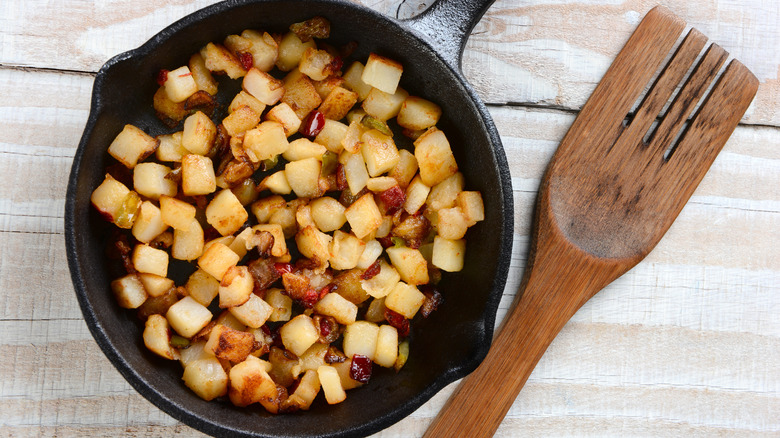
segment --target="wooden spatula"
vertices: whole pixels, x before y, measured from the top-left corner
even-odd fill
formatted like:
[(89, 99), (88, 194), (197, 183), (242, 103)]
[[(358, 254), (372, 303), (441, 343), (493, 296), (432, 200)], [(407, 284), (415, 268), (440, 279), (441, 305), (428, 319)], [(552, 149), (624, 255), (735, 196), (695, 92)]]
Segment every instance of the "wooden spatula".
[[(666, 9), (658, 6), (647, 14), (608, 70), (560, 144), (545, 173), (537, 201), (531, 247), (517, 302), (506, 318), (483, 364), (460, 385), (428, 430), (425, 437), (490, 437), (496, 430), (540, 358), (565, 324), (590, 297), (642, 260), (660, 240), (679, 213), (737, 125), (757, 91), (758, 79), (735, 59), (719, 74), (729, 54), (693, 28), (677, 45), (686, 23)], [(657, 78), (634, 112), (633, 106), (658, 71)]]

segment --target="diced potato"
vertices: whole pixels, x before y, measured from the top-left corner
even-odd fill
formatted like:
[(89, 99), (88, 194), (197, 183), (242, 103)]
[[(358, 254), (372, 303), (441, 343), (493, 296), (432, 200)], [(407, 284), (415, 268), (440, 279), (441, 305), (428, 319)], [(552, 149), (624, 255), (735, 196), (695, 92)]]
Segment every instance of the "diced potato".
[(362, 287), (368, 294), (375, 298), (381, 298), (387, 296), (394, 288), (400, 280), (400, 275), (394, 267), (388, 264), (382, 259), (380, 259), (380, 269), (379, 273), (369, 279), (361, 280)]
[(212, 318), (212, 313), (204, 306), (196, 301), (191, 297), (188, 296), (183, 298), (169, 308), (166, 314), (166, 316), (172, 328), (180, 335), (186, 338), (190, 338), (196, 334), (210, 322)]
[(406, 193), (406, 198), (403, 209), (409, 214), (416, 214), (419, 209), (425, 204), (431, 189), (430, 187), (423, 183), (421, 178), (418, 174), (411, 182), (407, 188)]
[(249, 271), (247, 266), (237, 266), (233, 265), (226, 270), (221, 280), (219, 288), (219, 306), (222, 308), (230, 308), (243, 305), (251, 298), (254, 287), (254, 281), (252, 276)]
[(462, 269), (465, 256), (465, 249), (466, 244), (465, 240), (449, 240), (439, 236), (435, 236), (434, 240), (432, 256), (432, 264), (441, 269), (448, 272), (457, 272)]
[(288, 149), (284, 152), (283, 157), (289, 161), (293, 161), (302, 160), (308, 158), (315, 158), (319, 160), (327, 150), (323, 145), (313, 142), (306, 138), (300, 138), (290, 142)]
[(366, 188), (370, 191), (375, 193), (379, 193), (390, 189), (398, 185), (397, 180), (391, 177), (374, 177), (376, 178), (371, 178), (367, 181)]
[(464, 237), (468, 227), (468, 222), (459, 207), (455, 207), (451, 208), (442, 209), (437, 212), (438, 222), (437, 226), (439, 235), (443, 238), (450, 240), (456, 240), (461, 239)]
[(345, 80), (340, 76), (330, 76), (320, 81), (314, 81), (315, 88), (322, 99), (325, 99), (328, 95), (332, 91), (337, 87), (343, 87)]
[(282, 97), (285, 93), (285, 89), (282, 82), (265, 72), (252, 68), (247, 73), (243, 80), (242, 88), (265, 105), (275, 105)]
[(333, 317), (341, 324), (351, 324), (355, 322), (357, 314), (357, 306), (340, 295), (335, 293), (330, 293), (324, 296), (315, 306), (314, 310), (316, 313)]
[(382, 238), (388, 236), (392, 230), (393, 226), (393, 217), (388, 215), (382, 216), (382, 222), (375, 232), (373, 238)]
[(136, 219), (133, 224), (132, 233), (135, 238), (141, 242), (148, 243), (158, 236), (168, 228), (168, 225), (163, 222), (161, 212), (159, 208), (149, 201), (144, 201), (138, 208)]
[(272, 311), (267, 321), (277, 322), (280, 321), (289, 321), (292, 314), (292, 299), (288, 296), (280, 289), (277, 288), (267, 289), (265, 300), (271, 307)]
[(350, 192), (354, 194), (358, 193), (366, 186), (369, 176), (363, 156), (359, 151), (353, 154), (348, 152), (345, 150), (342, 154), (345, 158), (343, 165), (345, 175)]
[(408, 319), (412, 319), (423, 303), (425, 299), (425, 295), (420, 292), (414, 285), (410, 285), (403, 282), (399, 282), (394, 287), (392, 291), (387, 296), (385, 300), (385, 306), (389, 309), (394, 311), (402, 315)]
[(287, 203), (281, 196), (275, 195), (258, 200), (251, 205), (251, 210), (258, 222), (261, 224), (267, 223), (272, 214), (277, 210), (285, 208)]
[(216, 179), (212, 162), (210, 158), (200, 155), (190, 154), (182, 157), (181, 174), (182, 181), (181, 182), (183, 193), (188, 196), (200, 195), (204, 195), (212, 193), (216, 190)]
[(429, 282), (429, 278), (427, 266), (427, 262), (422, 255), (419, 250), (407, 247), (391, 247), (386, 250), (391, 262), (398, 272), (402, 280), (409, 284), (415, 285), (426, 284)]
[(202, 57), (200, 53), (195, 53), (190, 57), (188, 65), (189, 69), (192, 73), (192, 77), (197, 86), (198, 89), (205, 91), (213, 96), (217, 95), (218, 88), (218, 84), (211, 74), (211, 73), (206, 66), (204, 58)]
[(285, 402), (288, 405), (294, 405), (296, 409), (304, 410), (308, 410), (319, 392), (321, 387), (317, 371), (315, 370), (308, 370), (301, 378), (299, 383), (295, 390)]
[(159, 144), (155, 152), (156, 158), (161, 161), (168, 162), (180, 162), (183, 156), (190, 153), (187, 149), (182, 146), (182, 132), (181, 131), (171, 134), (157, 136)]
[(377, 240), (373, 239), (366, 243), (366, 245), (357, 263), (357, 267), (364, 270), (371, 266), (382, 253), (383, 249), (380, 243)]
[(364, 133), (361, 138), (363, 145), (361, 150), (368, 172), (371, 177), (376, 177), (392, 169), (399, 161), (399, 153), (397, 148), (391, 137), (387, 136), (376, 130), (372, 129)]
[(205, 64), (208, 70), (212, 72), (224, 72), (232, 79), (236, 79), (245, 76), (247, 73), (240, 61), (228, 49), (221, 45), (212, 43), (209, 43), (199, 51), (204, 60)]
[(298, 67), (301, 73), (305, 74), (314, 81), (320, 81), (326, 79), (331, 73), (331, 64), (334, 59), (331, 54), (324, 50), (319, 50), (310, 47), (305, 49), (301, 56), (301, 57)]
[(252, 55), (253, 64), (258, 70), (266, 72), (272, 70), (277, 59), (278, 55), (278, 45), (275, 39), (267, 32), (262, 33), (252, 30), (243, 30), (241, 36), (251, 41), (252, 45), (249, 51)]
[(362, 135), (368, 130), (358, 119), (350, 122), (344, 137), (341, 143), (343, 149), (353, 154), (358, 154), (362, 146)]
[(326, 401), (330, 404), (336, 404), (341, 402), (346, 399), (346, 393), (341, 385), (341, 381), (337, 371), (332, 367), (328, 365), (323, 365), (316, 370), (321, 384), (322, 390), (325, 395)]
[(328, 345), (320, 343), (314, 343), (311, 347), (307, 349), (305, 353), (299, 357), (300, 360), (298, 366), (294, 366), (291, 370), (292, 374), (296, 376), (303, 372), (315, 370), (321, 366), (326, 365), (325, 358), (328, 351)]
[(444, 133), (435, 127), (430, 129), (415, 141), (415, 154), (418, 164), (422, 181), (427, 186), (432, 187), (457, 172), (458, 168), (451, 150), (450, 145)]
[(186, 105), (186, 101), (177, 103), (169, 99), (164, 86), (160, 86), (153, 96), (152, 100), (153, 106), (157, 116), (166, 126), (171, 127), (178, 125), (178, 123), (188, 115), (188, 112), (185, 107)]
[(106, 174), (104, 181), (91, 193), (91, 203), (101, 214), (106, 219), (115, 222), (122, 211), (125, 200), (131, 192), (125, 185), (113, 178), (110, 174)]
[(170, 332), (168, 322), (164, 316), (155, 314), (149, 316), (145, 324), (145, 328), (143, 334), (144, 343), (149, 350), (164, 358), (172, 360), (178, 360), (179, 356), (178, 350), (171, 347), (170, 342)]
[(146, 244), (137, 244), (132, 253), (132, 260), (134, 268), (139, 272), (155, 274), (163, 277), (167, 276), (167, 271), (169, 258), (168, 253), (162, 250), (154, 248)]
[(150, 297), (159, 297), (167, 292), (172, 288), (176, 286), (173, 280), (166, 277), (162, 277), (154, 274), (144, 273), (138, 274), (140, 280)]
[(324, 146), (330, 151), (337, 154), (343, 149), (342, 142), (344, 139), (347, 132), (347, 126), (342, 123), (335, 120), (327, 119), (326, 120), (323, 128), (313, 141)]
[(137, 164), (133, 172), (133, 185), (136, 192), (148, 198), (158, 200), (160, 195), (175, 196), (177, 192), (177, 186), (176, 182), (165, 177), (172, 171), (169, 167), (160, 164), (149, 162)]
[(397, 117), (397, 121), (399, 125), (407, 129), (416, 131), (426, 129), (436, 125), (441, 116), (442, 112), (441, 108), (434, 103), (416, 96), (409, 96), (403, 103)]
[(388, 173), (389, 176), (395, 179), (400, 187), (405, 190), (416, 174), (418, 169), (417, 161), (414, 155), (410, 152), (402, 148), (399, 152), (399, 160), (392, 170)]
[(223, 119), (222, 123), (228, 134), (232, 137), (240, 135), (250, 129), (254, 128), (260, 121), (260, 115), (258, 114), (248, 106), (242, 106), (234, 111)]
[(227, 394), (228, 384), (228, 376), (222, 367), (218, 359), (214, 358), (209, 358), (192, 361), (185, 368), (183, 378), (185, 385), (203, 399), (209, 401)]
[(232, 367), (229, 374), (230, 387), (228, 393), (230, 400), (234, 405), (242, 407), (255, 403), (261, 403), (270, 413), (277, 413), (281, 404), (281, 399), (276, 385), (265, 369), (264, 361), (255, 357), (251, 356), (244, 361)]
[(257, 295), (251, 293), (249, 300), (245, 303), (239, 306), (233, 307), (228, 310), (243, 323), (249, 327), (254, 328), (259, 328), (265, 323), (274, 311), (273, 307)]
[(180, 362), (182, 366), (186, 368), (186, 366), (195, 361), (203, 359), (216, 359), (213, 355), (209, 353), (204, 351), (203, 348), (205, 345), (205, 341), (200, 341), (198, 342), (191, 342), (189, 347), (179, 350)]
[(129, 168), (134, 168), (138, 162), (147, 157), (154, 152), (158, 145), (158, 140), (150, 136), (140, 129), (132, 125), (127, 124), (112, 142), (108, 149), (108, 153), (119, 162)]
[(456, 198), (456, 205), (462, 212), (467, 222), (469, 227), (472, 226), (478, 222), (484, 220), (484, 207), (481, 193), (476, 191), (461, 191)]
[(189, 68), (186, 66), (182, 66), (172, 71), (168, 72), (166, 80), (164, 84), (165, 91), (169, 99), (174, 102), (181, 102), (185, 100), (197, 91), (198, 91), (198, 86), (193, 78)]
[(358, 321), (347, 326), (344, 333), (343, 347), (345, 355), (350, 358), (357, 354), (365, 356), (374, 361), (379, 331), (379, 327), (375, 324), (367, 321)]
[(398, 115), (403, 103), (408, 96), (408, 92), (399, 87), (394, 93), (387, 93), (375, 88), (373, 88), (362, 104), (363, 110), (369, 115), (382, 121), (386, 121)]
[(291, 194), (292, 190), (284, 170), (280, 170), (264, 178), (260, 185), (260, 189), (268, 189), (273, 193), (279, 195)]
[(361, 78), (363, 82), (386, 93), (392, 94), (395, 93), (403, 71), (403, 66), (399, 63), (391, 59), (372, 53), (371, 53), (366, 64), (363, 72)]
[(242, 90), (234, 97), (230, 104), (228, 110), (230, 114), (236, 111), (241, 107), (246, 106), (253, 110), (257, 114), (262, 114), (266, 108), (266, 104), (260, 101), (255, 97), (245, 91)]
[(298, 197), (316, 197), (320, 195), (319, 178), (321, 167), (321, 162), (315, 158), (309, 158), (287, 163), (285, 167), (285, 175), (291, 188)]
[(276, 121), (281, 124), (287, 137), (289, 137), (297, 133), (300, 127), (302, 122), (290, 105), (285, 102), (281, 102), (269, 110), (269, 111), (265, 116), (266, 120)]
[(335, 199), (330, 197), (321, 197), (310, 202), (311, 216), (318, 229), (324, 232), (330, 232), (340, 229), (346, 221), (345, 211), (345, 207)]
[(182, 146), (193, 154), (202, 155), (206, 155), (212, 148), (216, 134), (216, 127), (211, 119), (200, 110), (185, 119), (182, 135)]
[(316, 108), (321, 104), (322, 100), (313, 83), (310, 78), (303, 74), (297, 68), (288, 74), (284, 80), (285, 94), (281, 100), (289, 105), (302, 121), (310, 111)]
[(437, 211), (443, 208), (449, 208), (454, 206), (456, 201), (457, 196), (463, 189), (465, 181), (462, 173), (457, 172), (438, 184), (432, 187), (430, 192), (426, 201), (430, 210)]
[(296, 234), (297, 228), (295, 214), (295, 210), (288, 207), (275, 211), (268, 220), (269, 223), (274, 224), (279, 224), (284, 231), (285, 238), (291, 238)]
[(299, 63), (304, 52), (308, 48), (316, 48), (316, 43), (312, 40), (303, 43), (294, 32), (288, 32), (284, 36), (279, 44), (278, 51), (278, 58), (275, 65), (282, 71), (289, 71), (295, 68)]
[(398, 333), (395, 327), (388, 325), (383, 325), (379, 327), (377, 339), (376, 351), (374, 361), (379, 365), (388, 368), (394, 366), (398, 353)]
[(357, 93), (354, 92), (341, 87), (335, 87), (326, 97), (320, 105), (319, 110), (323, 114), (326, 119), (337, 120), (343, 119), (356, 103), (358, 98)]
[(228, 311), (223, 311), (217, 318), (214, 323), (239, 331), (247, 331), (247, 326), (237, 319), (233, 314)]
[(120, 307), (131, 309), (137, 308), (146, 301), (148, 295), (137, 274), (129, 274), (111, 282), (111, 289)]
[(255, 232), (261, 232), (266, 231), (272, 234), (274, 238), (274, 242), (271, 251), (271, 255), (275, 257), (282, 257), (288, 253), (288, 249), (285, 241), (283, 227), (278, 224), (260, 224), (251, 228)]
[(202, 255), (204, 248), (204, 232), (198, 220), (192, 218), (190, 225), (187, 229), (174, 229), (174, 235), (173, 244), (171, 248), (171, 256), (176, 259), (189, 261), (194, 260)]
[(341, 383), (344, 390), (348, 390), (363, 386), (363, 383), (360, 382), (351, 378), (350, 374), (350, 370), (352, 362), (351, 357), (348, 357), (344, 362), (334, 363), (330, 365), (338, 372)]
[(283, 343), (286, 348), (298, 356), (302, 355), (310, 346), (316, 342), (319, 337), (319, 331), (310, 317), (304, 314), (300, 314), (282, 326), (279, 331)]
[(286, 151), (289, 145), (283, 126), (279, 123), (274, 121), (265, 121), (253, 129), (245, 133), (243, 145), (246, 153), (253, 162), (257, 163), (264, 160), (270, 159)]
[(296, 243), (301, 254), (305, 257), (316, 260), (326, 267), (330, 255), (329, 248), (332, 238), (331, 236), (321, 232), (312, 226), (307, 226), (299, 230), (295, 237)]
[(330, 245), (330, 264), (333, 269), (342, 270), (352, 269), (356, 266), (364, 249), (366, 244), (361, 240), (351, 234), (336, 230), (334, 234), (333, 239)]
[(248, 218), (248, 214), (241, 203), (231, 190), (227, 189), (223, 189), (210, 202), (205, 211), (207, 222), (211, 225), (224, 236), (231, 235), (241, 228)]
[(209, 306), (213, 299), (218, 295), (220, 282), (212, 276), (201, 269), (199, 269), (192, 273), (184, 287), (189, 295), (191, 297), (199, 303), (205, 306)]
[(208, 352), (220, 359), (236, 363), (244, 361), (254, 349), (255, 339), (254, 335), (244, 331), (240, 331), (218, 324), (212, 328), (208, 339), (204, 347), (204, 351)]
[(204, 251), (208, 250), (213, 244), (219, 243), (229, 247), (234, 243), (235, 237), (233, 236), (224, 236), (218, 237), (210, 240), (204, 244)]
[(198, 262), (199, 267), (218, 280), (221, 281), (224, 275), (229, 268), (236, 265), (241, 258), (225, 245), (221, 243), (215, 243), (207, 248), (199, 259)]
[(353, 91), (357, 93), (359, 101), (363, 101), (367, 96), (373, 87), (363, 82), (362, 75), (365, 67), (362, 63), (355, 61), (350, 66), (343, 75), (345, 85)]
[(159, 202), (160, 202), (161, 219), (165, 224), (174, 228), (186, 231), (190, 229), (191, 221), (195, 218), (196, 208), (192, 205), (184, 201), (174, 198), (166, 196), (160, 196)]
[(378, 228), (382, 222), (382, 216), (371, 193), (367, 193), (350, 205), (345, 211), (345, 216), (350, 225), (354, 234), (361, 239), (369, 234)]

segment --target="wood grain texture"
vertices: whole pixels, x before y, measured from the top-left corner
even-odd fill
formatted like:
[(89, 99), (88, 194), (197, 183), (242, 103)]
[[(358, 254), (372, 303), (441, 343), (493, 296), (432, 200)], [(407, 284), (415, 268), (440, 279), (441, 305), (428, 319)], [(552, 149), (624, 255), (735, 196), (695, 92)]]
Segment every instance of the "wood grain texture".
[[(778, 3), (758, 0), (669, 1), (662, 2), (747, 64), (761, 80), (758, 97), (665, 238), (645, 260), (587, 302), (566, 325), (540, 361), (495, 436), (605, 436), (780, 437), (780, 356), (780, 257), (780, 150), (778, 64)], [(72, 157), (86, 121), (94, 72), (109, 57), (138, 45), (172, 21), (212, 1), (100, 0), (93, 2), (5, 0), (0, 7), (0, 291), (0, 437), (113, 437), (204, 436), (169, 417), (137, 394), (111, 366), (92, 339), (82, 319), (68, 274), (62, 225), (65, 187)], [(532, 207), (544, 168), (595, 85), (640, 18), (655, 1), (498, 1), (474, 31), (464, 56), (465, 73), (490, 106), (509, 158), (515, 199), (515, 247), (507, 286), (497, 319), (502, 321), (514, 298), (527, 257)], [(421, 436), (455, 387), (450, 385), (409, 417), (376, 435), (389, 438)], [(385, 14), (409, 16), (431, 1), (364, 0), (364, 4)]]

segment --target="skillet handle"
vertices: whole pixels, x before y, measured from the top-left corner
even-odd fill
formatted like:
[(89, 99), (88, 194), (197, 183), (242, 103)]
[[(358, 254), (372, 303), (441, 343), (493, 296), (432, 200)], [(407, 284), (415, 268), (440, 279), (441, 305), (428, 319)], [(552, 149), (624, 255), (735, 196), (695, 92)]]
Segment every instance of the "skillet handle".
[(428, 41), (431, 45), (448, 64), (460, 72), (462, 54), (471, 31), (495, 0), (437, 0), (421, 14), (403, 21), (410, 27)]

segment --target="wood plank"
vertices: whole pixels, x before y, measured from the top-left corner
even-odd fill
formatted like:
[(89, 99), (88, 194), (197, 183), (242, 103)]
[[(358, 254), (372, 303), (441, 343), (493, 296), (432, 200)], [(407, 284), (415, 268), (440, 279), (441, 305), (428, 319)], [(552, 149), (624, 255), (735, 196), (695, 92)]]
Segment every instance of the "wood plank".
[[(642, 16), (657, 3), (640, 0), (584, 3), (570, 0), (498, 0), (479, 23), (469, 41), (463, 60), (464, 73), (485, 101), (492, 103), (516, 103), (577, 109), (581, 107)], [(109, 57), (138, 46), (172, 22), (213, 2), (209, 0), (185, 0), (163, 3), (151, 0), (130, 0), (75, 3), (65, 0), (43, 1), (7, 0), (0, 8), (0, 46), (0, 65), (6, 65), (96, 72)], [(754, 103), (742, 122), (780, 126), (780, 113), (776, 104), (780, 98), (780, 55), (776, 49), (780, 44), (780, 3), (757, 0), (722, 0), (692, 3), (686, 0), (665, 0), (664, 4), (747, 65), (762, 83)], [(391, 16), (408, 17), (420, 11), (431, 0), (362, 0), (364, 5)]]

